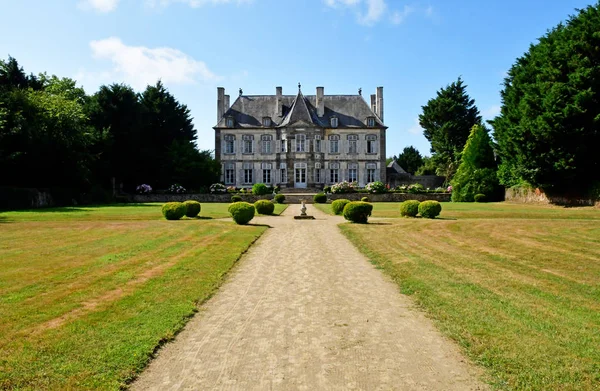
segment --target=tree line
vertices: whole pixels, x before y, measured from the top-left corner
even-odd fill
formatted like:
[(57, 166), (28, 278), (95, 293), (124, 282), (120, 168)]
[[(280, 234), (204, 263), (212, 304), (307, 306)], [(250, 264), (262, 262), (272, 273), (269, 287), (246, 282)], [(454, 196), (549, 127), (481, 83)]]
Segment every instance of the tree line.
[(466, 92), (466, 86), (461, 78), (442, 88), (422, 107), (419, 122), (431, 147), (431, 157), (422, 157), (414, 147), (407, 147), (396, 159), (404, 169), (413, 174), (434, 174), (445, 176), (448, 183), (453, 186), (453, 201), (473, 201), (475, 195), (481, 193), (490, 197), (501, 194), (503, 187), (537, 187), (550, 194), (600, 199), (600, 154), (596, 151), (600, 146), (600, 44), (600, 2), (583, 9), (549, 31), (522, 56), (516, 60), (505, 79), (501, 95), (502, 103), (500, 115), (485, 124), (475, 103)]
[(219, 180), (220, 168), (208, 151), (199, 151), (195, 143), (196, 135), (189, 109), (172, 95), (160, 81), (139, 93), (126, 84), (102, 85), (96, 93), (89, 95), (72, 79), (53, 76), (27, 74), (13, 57), (0, 61), (0, 171), (2, 175), (0, 186), (9, 187), (50, 189), (55, 197), (77, 198), (82, 194), (90, 194), (97, 198), (109, 198), (114, 188), (132, 193), (139, 184), (146, 183), (160, 189), (178, 183), (189, 189), (199, 190)]

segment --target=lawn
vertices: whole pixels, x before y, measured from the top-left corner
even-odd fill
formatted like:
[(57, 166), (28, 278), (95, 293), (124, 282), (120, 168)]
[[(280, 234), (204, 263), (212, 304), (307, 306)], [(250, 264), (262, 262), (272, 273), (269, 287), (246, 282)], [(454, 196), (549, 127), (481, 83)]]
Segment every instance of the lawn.
[(241, 255), (267, 228), (259, 225), (239, 226), (225, 220), (212, 220), (208, 218), (227, 217), (227, 204), (202, 204), (202, 215), (205, 219), (162, 220), (159, 204), (151, 205), (62, 208), (44, 210), (0, 213), (0, 389), (119, 389), (144, 368), (158, 346), (171, 339), (197, 310), (197, 305), (209, 298)]
[[(540, 390), (587, 390), (600, 389), (600, 210), (596, 208), (566, 208), (508, 204), (460, 204), (444, 203), (440, 220), (398, 218), (381, 220), (373, 219), (369, 225), (343, 224), (339, 227), (376, 266), (382, 269), (398, 283), (401, 292), (412, 296), (444, 333), (456, 341), (473, 361), (486, 368), (491, 383), (499, 389)], [(398, 217), (398, 204), (375, 204), (374, 217)], [(327, 210), (328, 206), (318, 206)]]

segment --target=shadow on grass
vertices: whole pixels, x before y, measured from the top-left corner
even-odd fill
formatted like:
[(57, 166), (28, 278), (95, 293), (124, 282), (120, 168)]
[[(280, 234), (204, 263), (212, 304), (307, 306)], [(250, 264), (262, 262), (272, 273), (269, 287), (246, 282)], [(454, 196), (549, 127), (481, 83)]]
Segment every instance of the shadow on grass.
[(206, 216), (197, 216), (189, 219), (204, 220), (212, 220), (213, 218), (214, 217)]
[(364, 225), (393, 225), (392, 223), (386, 222), (369, 222)]
[(87, 212), (85, 211), (87, 210), (76, 207), (57, 207), (53, 208), (48, 208), (30, 209), (18, 210), (14, 210), (11, 212), (20, 213), (66, 213), (83, 212)]
[(264, 227), (269, 228), (273, 228), (273, 227), (267, 224), (258, 224), (250, 223), (245, 225), (247, 225), (247, 226)]
[(11, 223), (15, 221), (10, 219), (9, 219), (5, 216), (0, 215), (0, 224), (5, 223)]

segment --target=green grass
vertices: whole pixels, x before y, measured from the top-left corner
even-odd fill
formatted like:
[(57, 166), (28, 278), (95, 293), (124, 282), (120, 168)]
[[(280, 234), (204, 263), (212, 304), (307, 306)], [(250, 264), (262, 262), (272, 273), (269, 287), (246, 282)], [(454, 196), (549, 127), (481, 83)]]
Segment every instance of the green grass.
[[(402, 292), (413, 297), (445, 334), (456, 340), (473, 361), (486, 368), (491, 383), (498, 389), (539, 390), (600, 390), (600, 210), (592, 208), (568, 208), (507, 204), (459, 204), (445, 203), (440, 220), (405, 218), (372, 221), (369, 225), (341, 224), (341, 229), (377, 267), (381, 268), (397, 282)], [(375, 217), (397, 217), (398, 204), (375, 204)]]
[[(0, 223), (4, 222), (19, 221), (108, 221), (116, 219), (120, 221), (137, 220), (159, 220), (164, 219), (161, 212), (162, 203), (149, 203), (145, 204), (133, 204), (67, 207), (27, 210), (0, 212)], [(209, 219), (228, 218), (230, 216), (227, 210), (230, 204), (226, 203), (203, 203), (201, 206), (201, 211), (197, 219)], [(275, 208), (274, 215), (280, 215), (289, 205), (275, 204)], [(189, 219), (184, 216), (184, 220)]]
[[(530, 205), (509, 203), (505, 202), (497, 203), (461, 203), (443, 202), (440, 218), (445, 219), (480, 219), (484, 218), (499, 219), (563, 219), (576, 220), (580, 219), (591, 220), (600, 220), (600, 210), (589, 207), (568, 208), (550, 205)], [(372, 203), (374, 207), (372, 217), (389, 218), (401, 218), (399, 207), (400, 203), (386, 203)], [(314, 204), (315, 207), (328, 214), (333, 214), (331, 210), (331, 204)]]
[[(160, 204), (148, 205), (69, 208), (0, 213), (0, 389), (120, 389), (143, 369), (159, 345), (172, 338), (195, 312), (198, 304), (210, 297), (240, 256), (267, 228), (263, 226), (238, 226), (226, 220), (186, 219), (179, 221), (166, 221), (161, 217)], [(227, 204), (202, 204), (202, 215), (206, 217), (226, 217)]]

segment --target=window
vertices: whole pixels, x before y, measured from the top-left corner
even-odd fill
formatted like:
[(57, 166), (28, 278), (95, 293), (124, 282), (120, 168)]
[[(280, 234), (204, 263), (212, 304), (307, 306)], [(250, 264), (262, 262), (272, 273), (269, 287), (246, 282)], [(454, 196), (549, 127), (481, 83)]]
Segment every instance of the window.
[(227, 117), (226, 122), (227, 129), (228, 128), (233, 128), (234, 126), (234, 119), (231, 117)]
[(280, 164), (280, 169), (281, 183), (287, 183), (287, 170), (285, 162)]
[(366, 136), (367, 144), (367, 153), (373, 154), (371, 153), (377, 153), (377, 136), (375, 135), (368, 135)]
[(262, 147), (262, 151), (261, 149), (262, 154), (271, 154), (272, 152), (272, 135), (262, 135), (261, 137)]
[(271, 125), (271, 118), (269, 117), (263, 117), (263, 126), (266, 127), (270, 127)]
[(282, 139), (281, 142), (281, 150), (279, 150), (283, 153), (286, 153), (287, 151), (287, 141), (286, 139)]
[(314, 152), (321, 152), (321, 136), (319, 135), (315, 135), (314, 148)]
[(235, 165), (232, 163), (226, 163), (224, 171), (225, 175), (224, 176), (225, 184), (234, 184), (235, 182)]
[(263, 163), (262, 166), (262, 174), (263, 183), (270, 184), (268, 183), (272, 183), (271, 178), (271, 174), (272, 164), (268, 163)]
[(332, 117), (330, 120), (330, 124), (332, 128), (337, 128), (338, 126), (338, 118), (336, 117)]
[(329, 153), (339, 153), (339, 142), (340, 136), (338, 135), (330, 135), (329, 137), (330, 149)]
[(373, 117), (367, 117), (367, 126), (370, 127), (374, 127), (376, 122), (375, 123), (375, 118)]
[(298, 134), (295, 136), (296, 144), (296, 152), (306, 152), (306, 135), (302, 134)]
[(314, 180), (315, 183), (320, 183), (322, 182), (321, 173), (321, 163), (315, 163)]
[(348, 153), (352, 154), (356, 154), (358, 151), (357, 145), (358, 141), (358, 135), (349, 135), (347, 136), (349, 145), (348, 152)]
[(376, 164), (367, 164), (366, 169), (367, 167), (367, 183), (370, 183), (376, 181)]
[(357, 173), (358, 169), (357, 164), (351, 164), (353, 163), (349, 164), (348, 165), (348, 181), (351, 182), (357, 182)]
[(252, 184), (253, 182), (253, 167), (252, 163), (245, 163), (243, 164), (244, 178), (244, 183), (247, 184)]
[(330, 183), (338, 183), (339, 181), (339, 164), (335, 163), (331, 164), (330, 165)]
[(243, 142), (243, 153), (246, 154), (252, 154), (253, 152), (253, 142), (254, 136), (252, 135), (244, 135), (242, 136)]
[(227, 154), (234, 154), (235, 152), (235, 136), (233, 135), (226, 135), (224, 136), (225, 144), (225, 149), (224, 153)]

